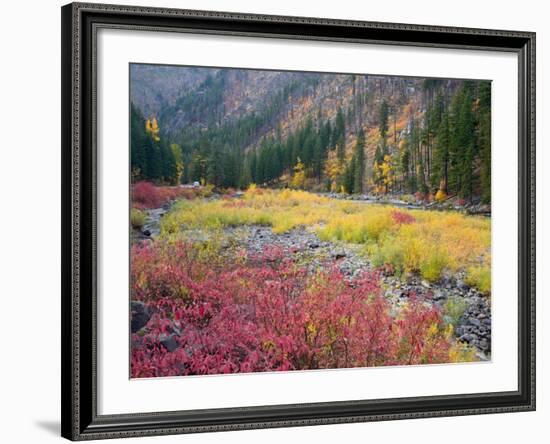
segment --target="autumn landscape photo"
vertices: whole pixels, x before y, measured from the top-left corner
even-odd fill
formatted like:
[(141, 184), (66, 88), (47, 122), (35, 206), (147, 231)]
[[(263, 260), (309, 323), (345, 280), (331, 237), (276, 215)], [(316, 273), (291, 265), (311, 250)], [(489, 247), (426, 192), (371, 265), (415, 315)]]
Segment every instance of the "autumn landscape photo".
[(435, 364), (491, 361), (491, 81), (140, 64), (130, 64), (130, 126), (130, 301), (130, 378)]

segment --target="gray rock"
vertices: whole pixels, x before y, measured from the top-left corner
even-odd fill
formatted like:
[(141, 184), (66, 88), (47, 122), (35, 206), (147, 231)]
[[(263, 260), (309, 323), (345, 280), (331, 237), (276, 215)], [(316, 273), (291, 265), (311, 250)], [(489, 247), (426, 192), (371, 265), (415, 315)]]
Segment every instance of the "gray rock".
[(336, 260), (338, 260), (346, 257), (348, 255), (343, 251), (338, 251), (333, 253), (333, 258)]
[(457, 279), (456, 282), (456, 287), (461, 290), (463, 290), (465, 291), (469, 289), (469, 287), (463, 280), (459, 279)]
[(474, 341), (475, 340), (475, 336), (469, 333), (468, 333), (461, 336), (460, 336), (459, 340), (461, 341), (470, 343)]
[(468, 322), (472, 325), (477, 326), (475, 327), (480, 327), (481, 325), (481, 321), (478, 319), (474, 317), (470, 317), (469, 319), (468, 317)]
[(481, 339), (479, 342), (479, 347), (483, 350), (485, 351), (489, 349), (489, 342), (485, 339)]
[(150, 319), (151, 315), (150, 311), (146, 305), (140, 301), (131, 301), (131, 332), (135, 333), (145, 326)]
[(164, 338), (159, 341), (162, 346), (166, 348), (168, 352), (172, 352), (177, 349), (180, 346), (175, 338), (175, 335), (171, 335), (169, 336)]

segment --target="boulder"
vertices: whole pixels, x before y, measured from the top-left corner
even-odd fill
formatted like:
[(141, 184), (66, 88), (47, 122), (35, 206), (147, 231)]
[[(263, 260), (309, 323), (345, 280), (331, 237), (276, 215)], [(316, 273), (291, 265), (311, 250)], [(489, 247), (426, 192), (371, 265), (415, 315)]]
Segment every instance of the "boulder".
[(473, 325), (477, 327), (480, 327), (481, 325), (481, 321), (478, 319), (474, 317), (470, 317), (468, 320), (469, 324)]
[(338, 252), (334, 252), (333, 255), (332, 255), (335, 260), (337, 260), (345, 258), (348, 255), (343, 251), (336, 251)]
[(143, 302), (139, 301), (131, 301), (131, 332), (135, 333), (145, 326), (151, 317), (151, 314), (149, 309)]
[(172, 352), (177, 349), (179, 345), (175, 337), (176, 336), (172, 334), (172, 335), (162, 338), (159, 341), (162, 346), (167, 349), (168, 352)]

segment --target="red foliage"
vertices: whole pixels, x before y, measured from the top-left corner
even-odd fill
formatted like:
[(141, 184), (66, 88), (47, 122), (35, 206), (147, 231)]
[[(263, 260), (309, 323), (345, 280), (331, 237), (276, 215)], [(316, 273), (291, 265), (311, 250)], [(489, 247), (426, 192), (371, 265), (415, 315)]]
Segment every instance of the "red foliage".
[[(203, 260), (192, 245), (181, 242), (169, 245), (157, 243), (134, 246), (131, 255), (132, 299), (144, 301), (154, 314), (145, 328), (138, 334), (132, 335), (131, 360), (131, 377), (144, 377), (329, 368), (445, 362), (450, 342), (440, 333), (433, 335), (434, 326), (441, 326), (440, 312), (414, 301), (396, 318), (392, 317), (389, 303), (381, 293), (378, 274), (367, 273), (350, 282), (336, 268), (309, 276), (304, 268), (298, 267), (277, 248), (271, 248), (243, 264), (230, 266)], [(178, 346), (170, 352), (160, 343), (170, 335)]]
[(158, 188), (153, 184), (149, 182), (141, 181), (133, 185), (131, 191), (131, 197), (132, 203), (134, 207), (142, 209), (147, 208), (157, 208), (162, 206), (161, 200), (158, 192)]
[(391, 216), (394, 223), (398, 225), (406, 224), (410, 224), (414, 222), (416, 220), (414, 216), (408, 213), (402, 211), (396, 210), (395, 210), (391, 212)]
[(417, 202), (422, 202), (426, 200), (426, 194), (420, 191), (417, 191), (414, 195)]
[(192, 188), (187, 188), (175, 186), (157, 186), (150, 182), (142, 181), (136, 183), (132, 186), (131, 193), (132, 207), (140, 209), (144, 209), (159, 208), (168, 203), (179, 198), (184, 198), (190, 200), (195, 198), (200, 195), (202, 191), (200, 189)]

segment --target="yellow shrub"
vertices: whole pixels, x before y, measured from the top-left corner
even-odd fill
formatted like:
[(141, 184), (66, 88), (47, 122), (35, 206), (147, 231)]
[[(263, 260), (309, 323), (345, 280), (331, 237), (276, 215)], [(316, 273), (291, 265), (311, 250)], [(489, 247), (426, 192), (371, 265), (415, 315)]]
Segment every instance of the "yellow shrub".
[(445, 200), (447, 197), (446, 193), (442, 190), (438, 190), (436, 194), (435, 195), (435, 199), (437, 202), (441, 202)]
[(130, 214), (130, 222), (133, 228), (140, 228), (145, 224), (146, 218), (146, 214), (142, 211), (136, 208), (132, 208)]
[(481, 292), (488, 295), (491, 291), (491, 271), (490, 267), (486, 266), (474, 266), (467, 269), (466, 279), (465, 280), (468, 285), (475, 287)]
[(426, 260), (421, 263), (420, 267), (420, 271), (423, 278), (431, 282), (435, 282), (439, 280), (444, 269), (446, 268), (447, 262), (446, 257), (441, 251), (437, 250), (428, 255)]
[(473, 362), (478, 361), (476, 354), (476, 350), (472, 347), (460, 342), (456, 342), (449, 351), (449, 358), (450, 362), (454, 363), (463, 362)]

